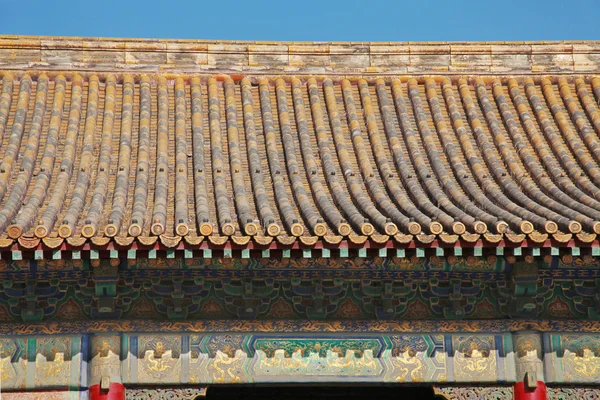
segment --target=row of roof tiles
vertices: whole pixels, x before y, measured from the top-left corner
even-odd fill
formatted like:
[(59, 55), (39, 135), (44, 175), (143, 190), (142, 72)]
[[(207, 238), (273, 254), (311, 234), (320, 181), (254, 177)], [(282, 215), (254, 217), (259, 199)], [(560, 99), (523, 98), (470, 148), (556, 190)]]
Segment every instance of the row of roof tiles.
[(444, 78), (377, 79), (251, 78), (217, 80), (215, 76), (181, 76), (168, 80), (163, 76), (98, 75), (19, 75), (5, 73), (0, 91), (0, 231), (4, 238), (72, 238), (76, 240), (121, 238), (184, 237), (194, 244), (206, 236), (219, 243), (236, 236), (237, 241), (279, 239), (283, 244), (300, 236), (305, 244), (345, 237), (407, 240), (439, 236), (449, 240), (474, 236), (600, 234), (600, 78), (489, 79), (455, 80)]

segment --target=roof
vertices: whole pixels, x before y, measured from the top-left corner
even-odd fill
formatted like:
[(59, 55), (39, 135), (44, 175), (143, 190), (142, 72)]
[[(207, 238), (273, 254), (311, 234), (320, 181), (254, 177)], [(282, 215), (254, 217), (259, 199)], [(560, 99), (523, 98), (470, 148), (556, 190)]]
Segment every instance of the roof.
[[(329, 64), (327, 71), (313, 72), (309, 59), (294, 73), (271, 60), (233, 74), (231, 64), (220, 70), (191, 72), (182, 67), (163, 72), (167, 63), (149, 60), (116, 70), (105, 66), (76, 64), (73, 60), (88, 52), (92, 58), (97, 50), (85, 50), (83, 38), (67, 42), (79, 52), (38, 64), (25, 58), (3, 64), (0, 75), (0, 244), (63, 243), (80, 246), (89, 241), (101, 246), (151, 244), (159, 237), (163, 244), (196, 246), (206, 239), (213, 246), (319, 246), (372, 243), (387, 247), (441, 243), (497, 243), (503, 240), (543, 242), (577, 240), (592, 244), (600, 230), (600, 78), (589, 73), (579, 74), (572, 61), (575, 48), (599, 49), (597, 42), (541, 44), (461, 44), (465, 51), (501, 45), (514, 61), (524, 54), (520, 47), (545, 46), (557, 55), (570, 54), (570, 67), (542, 76), (532, 70), (506, 74), (480, 69), (477, 60), (465, 58), (461, 72), (390, 74), (351, 65), (356, 53), (339, 66)], [(0, 46), (27, 52), (45, 40), (2, 38)], [(176, 42), (147, 42), (147, 48), (170, 48)], [(600, 72), (588, 51), (590, 71)], [(290, 63), (292, 44), (272, 44), (287, 49)], [(420, 45), (384, 45), (399, 50)], [(330, 55), (334, 44), (314, 44), (316, 49), (326, 46)], [(245, 49), (227, 55), (249, 54), (250, 43)], [(544, 65), (550, 69), (556, 58), (548, 58)], [(408, 64), (418, 70), (426, 61)], [(64, 47), (66, 39), (54, 38)], [(392, 70), (398, 66), (388, 59)]]

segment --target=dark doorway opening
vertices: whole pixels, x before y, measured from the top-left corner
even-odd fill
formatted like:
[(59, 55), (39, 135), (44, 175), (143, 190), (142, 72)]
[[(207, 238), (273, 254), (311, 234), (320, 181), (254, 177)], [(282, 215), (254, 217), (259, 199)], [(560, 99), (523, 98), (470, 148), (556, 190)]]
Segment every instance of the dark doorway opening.
[(433, 389), (429, 386), (343, 386), (210, 386), (207, 392), (207, 400), (339, 400), (419, 400), (436, 400), (442, 398), (435, 395)]

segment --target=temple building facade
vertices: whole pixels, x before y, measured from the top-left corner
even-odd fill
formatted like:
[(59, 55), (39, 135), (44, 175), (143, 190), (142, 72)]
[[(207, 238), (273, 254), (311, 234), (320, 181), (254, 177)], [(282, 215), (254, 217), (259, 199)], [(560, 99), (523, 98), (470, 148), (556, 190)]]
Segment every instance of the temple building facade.
[(389, 389), (401, 399), (487, 399), (544, 400), (600, 398), (600, 143), (600, 42), (388, 43), (286, 43), (0, 36), (0, 396), (5, 399), (85, 400), (214, 399), (302, 398), (301, 391), (367, 396)]

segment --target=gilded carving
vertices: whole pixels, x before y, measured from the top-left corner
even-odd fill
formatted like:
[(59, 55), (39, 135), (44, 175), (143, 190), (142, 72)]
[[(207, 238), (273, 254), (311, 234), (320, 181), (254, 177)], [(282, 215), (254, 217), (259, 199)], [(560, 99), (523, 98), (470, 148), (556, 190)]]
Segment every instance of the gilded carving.
[(240, 349), (236, 349), (234, 355), (230, 356), (229, 351), (225, 352), (217, 350), (214, 357), (210, 357), (208, 354), (200, 353), (197, 358), (192, 358), (190, 365), (190, 382), (195, 384), (202, 383), (223, 384), (242, 383), (251, 382), (246, 372), (246, 364), (248, 360), (247, 354)]
[(493, 337), (471, 336), (456, 336), (452, 338), (455, 351), (454, 358), (454, 366), (455, 380), (458, 382), (488, 382), (497, 380), (497, 355), (494, 349)]
[(589, 382), (600, 383), (600, 357), (594, 354), (592, 350), (584, 347), (582, 357), (568, 350), (565, 350), (563, 361), (565, 380), (569, 382)]
[(36, 387), (68, 386), (69, 382), (70, 370), (70, 365), (72, 361), (70, 349), (72, 339), (68, 338), (41, 338), (37, 340), (36, 369), (36, 378), (35, 376)]
[(21, 389), (25, 388), (25, 382), (27, 362), (26, 355), (26, 341), (15, 339), (0, 339), (0, 377), (1, 387), (7, 389)]
[(287, 357), (284, 350), (280, 349), (275, 351), (273, 357), (268, 357), (264, 351), (257, 350), (252, 366), (252, 370), (257, 380), (267, 377), (285, 377), (286, 380), (295, 381), (302, 379), (302, 377), (311, 376), (325, 377), (348, 376), (357, 378), (363, 376), (376, 376), (380, 374), (383, 368), (380, 362), (374, 358), (372, 349), (365, 350), (360, 355), (354, 350), (347, 350), (344, 356), (340, 356), (336, 351), (328, 350), (323, 358), (318, 352), (311, 352), (305, 356), (300, 348)]
[(165, 383), (179, 383), (181, 371), (181, 359), (180, 355), (181, 343), (181, 338), (178, 336), (148, 336), (139, 337), (139, 346), (141, 355), (138, 359), (138, 379), (139, 383), (154, 383), (158, 381)]

